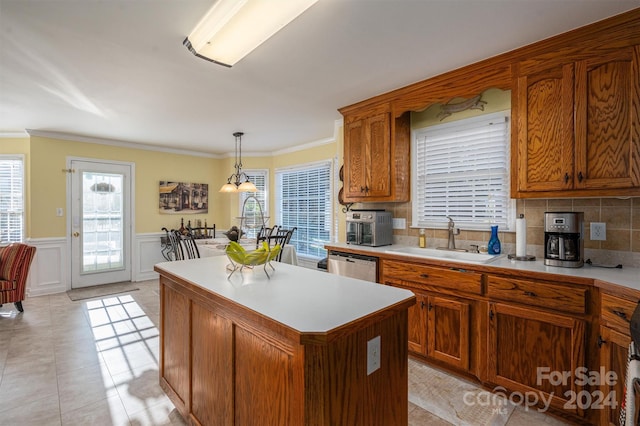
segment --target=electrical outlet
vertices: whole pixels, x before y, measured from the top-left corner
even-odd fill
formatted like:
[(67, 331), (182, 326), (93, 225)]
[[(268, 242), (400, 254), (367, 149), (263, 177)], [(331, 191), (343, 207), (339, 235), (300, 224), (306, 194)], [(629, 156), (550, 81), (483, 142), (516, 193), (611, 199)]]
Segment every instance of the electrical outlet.
[(375, 371), (380, 368), (380, 344), (381, 340), (379, 335), (367, 342), (367, 375), (369, 375)]
[(591, 222), (590, 225), (590, 240), (597, 240), (602, 241), (606, 240), (606, 223), (595, 222)]
[(395, 229), (399, 229), (403, 230), (406, 229), (406, 219), (404, 218), (393, 218), (392, 221), (392, 228)]

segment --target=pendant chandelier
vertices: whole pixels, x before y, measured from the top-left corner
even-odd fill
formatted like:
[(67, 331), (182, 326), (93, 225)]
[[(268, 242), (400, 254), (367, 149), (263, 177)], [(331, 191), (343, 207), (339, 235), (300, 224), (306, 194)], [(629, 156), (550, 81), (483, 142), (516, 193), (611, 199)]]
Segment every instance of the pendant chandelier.
[(227, 183), (220, 188), (219, 192), (233, 193), (238, 192), (257, 192), (256, 186), (251, 182), (246, 174), (242, 170), (241, 145), (241, 138), (244, 132), (236, 132), (232, 134), (235, 138), (235, 162), (234, 167), (235, 171), (228, 179)]

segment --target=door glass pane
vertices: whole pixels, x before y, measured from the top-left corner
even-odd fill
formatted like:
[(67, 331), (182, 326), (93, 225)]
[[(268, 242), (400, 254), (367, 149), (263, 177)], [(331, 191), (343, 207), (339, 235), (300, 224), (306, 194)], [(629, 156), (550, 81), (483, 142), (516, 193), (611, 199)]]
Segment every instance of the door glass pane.
[(123, 176), (118, 174), (83, 172), (82, 199), (82, 246), (83, 260), (82, 273), (124, 269), (123, 236)]

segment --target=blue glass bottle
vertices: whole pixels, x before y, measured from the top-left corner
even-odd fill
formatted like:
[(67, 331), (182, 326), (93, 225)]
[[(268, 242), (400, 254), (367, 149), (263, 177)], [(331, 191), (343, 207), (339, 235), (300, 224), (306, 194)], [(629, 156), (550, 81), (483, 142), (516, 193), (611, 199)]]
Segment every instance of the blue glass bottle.
[(491, 254), (496, 255), (501, 253), (501, 245), (500, 241), (498, 237), (498, 227), (496, 224), (495, 226), (491, 226), (491, 236), (488, 245), (488, 253)]

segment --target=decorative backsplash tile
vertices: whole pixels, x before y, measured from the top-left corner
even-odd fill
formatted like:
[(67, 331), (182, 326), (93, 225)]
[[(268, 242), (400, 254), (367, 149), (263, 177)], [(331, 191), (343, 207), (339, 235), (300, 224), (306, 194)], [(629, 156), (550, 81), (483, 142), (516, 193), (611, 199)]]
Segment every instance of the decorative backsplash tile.
[[(585, 225), (585, 259), (591, 258), (594, 263), (615, 264), (621, 263), (629, 266), (640, 267), (640, 197), (629, 198), (530, 199), (517, 200), (517, 214), (524, 214), (527, 221), (527, 253), (540, 258), (544, 258), (544, 211), (584, 211)], [(403, 244), (417, 244), (419, 229), (409, 227), (411, 223), (411, 203), (386, 203), (362, 204), (354, 207), (392, 210), (394, 218), (406, 218), (408, 226), (406, 230), (394, 230), (394, 241)], [(470, 244), (486, 245), (490, 236), (490, 230), (485, 231), (463, 231), (456, 237), (457, 247), (467, 248)], [(426, 229), (428, 248), (446, 245), (448, 236), (447, 229)], [(591, 222), (606, 222), (607, 241), (590, 241), (590, 226)], [(515, 253), (515, 232), (499, 232), (504, 253)]]

